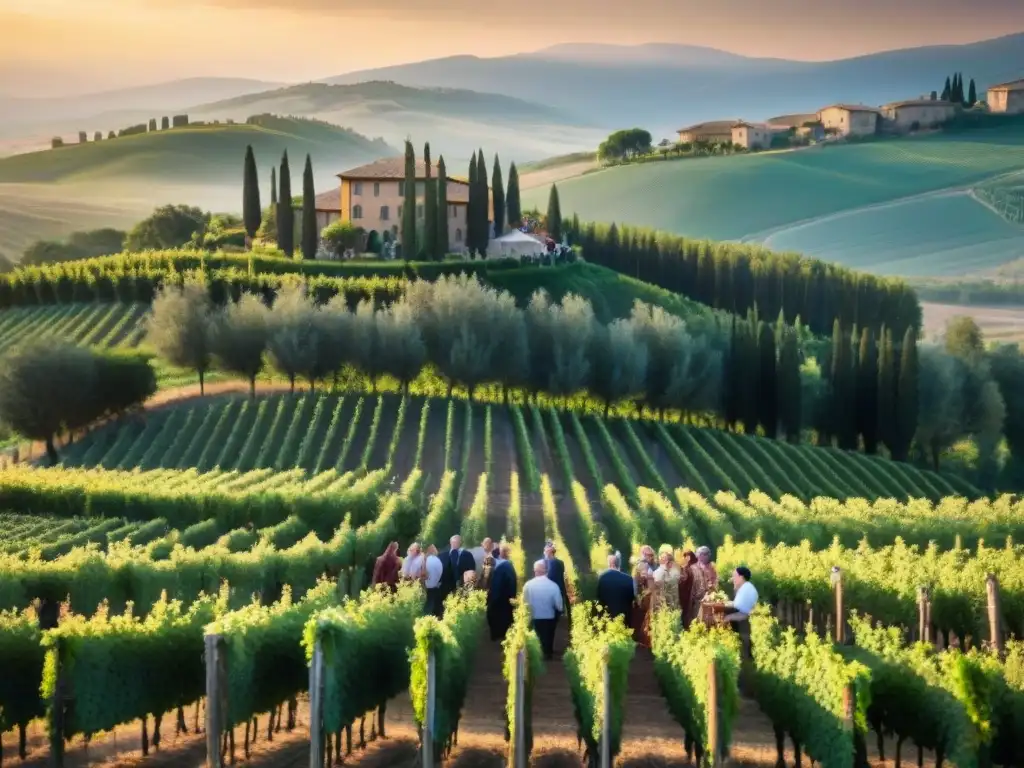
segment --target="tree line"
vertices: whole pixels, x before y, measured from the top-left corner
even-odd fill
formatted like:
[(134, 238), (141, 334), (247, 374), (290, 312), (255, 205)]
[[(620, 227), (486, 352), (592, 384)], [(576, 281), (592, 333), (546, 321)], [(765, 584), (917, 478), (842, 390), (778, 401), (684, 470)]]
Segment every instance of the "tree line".
[(940, 96), (941, 100), (963, 105), (967, 107), (971, 107), (978, 101), (976, 88), (974, 79), (970, 78), (968, 91), (965, 93), (962, 73), (954, 73), (951, 77), (946, 77), (945, 84)]
[(0, 422), (26, 438), (44, 441), (48, 457), (53, 465), (59, 461), (54, 439), (57, 435), (81, 429), (103, 418), (116, 416), (142, 403), (157, 390), (155, 373), (146, 356), (138, 353), (98, 351), (44, 338), (31, 341), (5, 354), (0, 369)]
[(571, 242), (582, 247), (584, 259), (629, 276), (687, 296), (712, 307), (744, 316), (756, 307), (762, 317), (775, 317), (781, 312), (789, 324), (799, 319), (816, 334), (826, 336), (831, 333), (836, 318), (844, 328), (871, 328), (877, 337), (884, 325), (899, 340), (910, 327), (917, 331), (921, 325), (921, 309), (914, 291), (902, 280), (878, 277), (788, 253), (778, 253), (756, 246), (693, 240), (662, 232), (620, 225), (581, 224), (576, 216), (563, 223)]

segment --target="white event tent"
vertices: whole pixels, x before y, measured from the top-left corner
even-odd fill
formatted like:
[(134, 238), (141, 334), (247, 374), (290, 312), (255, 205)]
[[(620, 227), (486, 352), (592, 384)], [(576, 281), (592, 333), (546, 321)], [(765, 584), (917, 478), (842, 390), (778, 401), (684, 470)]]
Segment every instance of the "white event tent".
[(514, 230), (500, 237), (491, 240), (488, 245), (488, 256), (494, 258), (502, 258), (541, 255), (545, 253), (545, 245), (535, 237), (518, 230)]

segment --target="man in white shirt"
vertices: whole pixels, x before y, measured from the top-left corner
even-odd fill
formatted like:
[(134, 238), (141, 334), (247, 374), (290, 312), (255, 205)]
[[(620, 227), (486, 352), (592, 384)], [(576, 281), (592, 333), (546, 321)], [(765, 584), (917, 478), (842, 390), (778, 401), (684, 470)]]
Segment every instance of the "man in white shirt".
[(754, 610), (758, 600), (758, 592), (751, 582), (752, 574), (746, 566), (738, 566), (733, 573), (732, 580), (734, 588), (734, 598), (730, 604), (734, 611), (723, 618), (741, 636), (744, 654), (750, 656), (750, 632), (749, 617)]
[(424, 563), (424, 559), (419, 542), (413, 542), (408, 549), (406, 558), (402, 565), (401, 576), (403, 580), (420, 580), (423, 575)]
[(558, 585), (547, 577), (547, 564), (543, 559), (534, 563), (534, 578), (524, 584), (522, 599), (526, 602), (530, 610), (533, 629), (537, 635), (544, 653), (544, 658), (550, 661), (553, 657), (554, 634), (558, 615), (563, 611), (562, 595)]
[(423, 581), (426, 592), (426, 602), (425, 609), (427, 614), (441, 618), (443, 607), (443, 599), (441, 587), (441, 583), (444, 570), (444, 565), (439, 557), (436, 545), (430, 544), (427, 550), (423, 567)]

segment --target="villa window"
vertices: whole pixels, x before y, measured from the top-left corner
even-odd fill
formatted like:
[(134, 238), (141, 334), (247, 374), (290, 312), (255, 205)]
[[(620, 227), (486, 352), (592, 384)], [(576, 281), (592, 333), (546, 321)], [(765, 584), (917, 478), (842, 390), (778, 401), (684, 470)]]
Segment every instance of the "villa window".
[(363, 215), (362, 208), (360, 205), (354, 205), (352, 211), (352, 219), (361, 219)]
[(397, 215), (399, 219), (401, 219), (403, 215), (403, 205), (399, 205), (397, 208)]
[(424, 205), (416, 205), (416, 215), (418, 219), (422, 219), (424, 216)]
[[(404, 181), (399, 181), (398, 184), (398, 193), (399, 197), (404, 196)], [(398, 214), (401, 215), (401, 213)]]
[(353, 194), (357, 196), (362, 196), (362, 182), (356, 182), (353, 186)]
[(456, 242), (461, 243), (463, 238), (461, 229), (456, 229), (455, 236), (455, 238)]
[(379, 197), (380, 193), (380, 184), (379, 182), (375, 182), (373, 186), (373, 191), (374, 197)]
[(457, 218), (458, 207), (454, 205), (450, 205), (452, 206), (449, 206), (450, 212), (450, 218)]
[(380, 213), (380, 220), (385, 221), (389, 221), (389, 206), (385, 205), (386, 206), (381, 206)]

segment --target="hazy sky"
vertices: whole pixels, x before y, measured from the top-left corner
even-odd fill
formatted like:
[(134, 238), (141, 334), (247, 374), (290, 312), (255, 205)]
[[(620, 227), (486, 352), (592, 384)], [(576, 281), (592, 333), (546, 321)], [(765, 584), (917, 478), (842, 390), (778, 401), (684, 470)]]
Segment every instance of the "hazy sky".
[(749, 55), (815, 60), (841, 58), (879, 50), (942, 43), (963, 43), (1024, 30), (1024, 0), (753, 0), (574, 0), (517, 0), (511, 3), (475, 0), (121, 0), (0, 0), (0, 91), (13, 92), (35, 87), (55, 95), (206, 75), (250, 77), (283, 81), (301, 81), (366, 68), (456, 54), (494, 56), (534, 50), (561, 42), (679, 42), (711, 46)]

